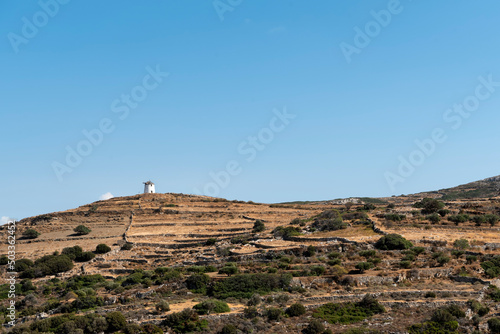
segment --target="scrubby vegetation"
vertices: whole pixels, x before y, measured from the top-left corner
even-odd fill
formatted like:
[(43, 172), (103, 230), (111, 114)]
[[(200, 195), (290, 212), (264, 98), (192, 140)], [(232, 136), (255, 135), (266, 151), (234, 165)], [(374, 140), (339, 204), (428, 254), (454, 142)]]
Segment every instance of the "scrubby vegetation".
[(370, 295), (366, 295), (360, 302), (354, 303), (344, 303), (340, 304), (330, 303), (324, 305), (316, 309), (313, 313), (313, 317), (322, 319), (334, 324), (338, 323), (342, 324), (346, 324), (358, 322), (376, 314), (385, 312), (385, 308), (373, 297)]

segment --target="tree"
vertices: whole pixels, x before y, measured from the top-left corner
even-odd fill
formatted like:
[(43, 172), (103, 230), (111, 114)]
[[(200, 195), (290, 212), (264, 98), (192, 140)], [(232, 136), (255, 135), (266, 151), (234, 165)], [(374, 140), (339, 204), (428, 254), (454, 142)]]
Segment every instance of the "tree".
[(225, 274), (228, 276), (230, 276), (238, 273), (238, 268), (235, 266), (231, 265), (229, 266), (225, 266), (220, 269), (218, 273), (221, 274)]
[(98, 254), (102, 254), (107, 253), (111, 251), (111, 249), (108, 245), (104, 244), (98, 244), (95, 251)]
[(302, 304), (298, 303), (293, 303), (295, 304), (290, 305), (290, 307), (286, 309), (285, 313), (289, 316), (292, 317), (300, 316), (306, 313), (306, 309), (305, 308)]
[(433, 224), (436, 224), (440, 222), (441, 218), (441, 216), (437, 213), (433, 213), (425, 217)]
[(413, 206), (416, 208), (421, 208), (422, 210), (422, 214), (431, 214), (436, 212), (439, 210), (444, 208), (444, 203), (435, 199), (429, 198), (424, 198), (424, 199), (420, 201), (415, 203)]
[(126, 319), (122, 313), (118, 311), (117, 311), (106, 314), (106, 320), (108, 324), (108, 330), (112, 332), (119, 331), (123, 329), (127, 326), (127, 322)]
[(399, 250), (408, 249), (412, 247), (413, 245), (412, 243), (400, 235), (396, 234), (389, 234), (387, 235), (382, 237), (375, 243), (375, 247), (382, 250)]
[(74, 232), (75, 232), (79, 235), (86, 235), (90, 233), (91, 231), (92, 230), (83, 225), (80, 225), (74, 228)]
[(253, 232), (256, 233), (261, 232), (265, 230), (265, 224), (260, 220), (256, 220), (253, 227)]
[(40, 233), (33, 229), (28, 229), (23, 232), (23, 237), (27, 239), (33, 239), (37, 238), (40, 234)]
[(158, 312), (165, 312), (170, 311), (170, 307), (168, 302), (164, 300), (162, 300), (158, 303), (157, 303), (155, 307)]
[(197, 304), (193, 306), (193, 308), (198, 314), (202, 315), (214, 313), (225, 313), (230, 312), (230, 309), (227, 303), (214, 299), (210, 299), (212, 300), (207, 300)]
[(314, 318), (302, 332), (304, 334), (320, 334), (324, 332), (325, 330), (325, 328), (320, 320)]
[(359, 270), (361, 272), (359, 273), (363, 273), (367, 270), (371, 269), (373, 266), (373, 264), (369, 262), (360, 262), (356, 264), (355, 268)]
[(219, 333), (220, 334), (237, 334), (237, 329), (234, 325), (230, 324), (226, 324), (221, 330)]
[(469, 243), (467, 239), (462, 238), (454, 241), (453, 245), (454, 247), (459, 249), (464, 250), (468, 248), (469, 248)]
[(489, 328), (492, 333), (500, 333), (500, 318), (491, 318), (493, 319), (489, 319), (487, 323)]

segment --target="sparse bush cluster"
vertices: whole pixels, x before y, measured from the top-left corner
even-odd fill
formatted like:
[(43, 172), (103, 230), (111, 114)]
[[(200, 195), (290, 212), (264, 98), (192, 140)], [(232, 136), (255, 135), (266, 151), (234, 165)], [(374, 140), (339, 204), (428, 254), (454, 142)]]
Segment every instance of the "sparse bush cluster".
[(371, 295), (366, 295), (360, 302), (354, 303), (351, 302), (338, 304), (339, 303), (328, 303), (317, 308), (313, 313), (313, 317), (322, 319), (332, 324), (347, 324), (361, 321), (373, 315), (385, 312), (385, 308)]
[(387, 235), (382, 237), (375, 243), (375, 247), (382, 250), (401, 250), (410, 248), (414, 245), (413, 244), (400, 235), (396, 234), (389, 234)]

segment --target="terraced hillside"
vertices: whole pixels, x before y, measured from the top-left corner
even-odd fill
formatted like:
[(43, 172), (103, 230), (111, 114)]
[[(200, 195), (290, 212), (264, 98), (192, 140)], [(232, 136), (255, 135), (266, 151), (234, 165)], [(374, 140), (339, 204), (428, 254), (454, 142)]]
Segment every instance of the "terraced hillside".
[[(179, 194), (144, 194), (96, 202), (71, 210), (24, 219), (17, 224), (17, 325), (4, 331), (15, 333), (45, 332), (68, 333), (118, 332), (123, 333), (197, 332), (214, 333), (450, 333), (494, 332), (495, 322), (499, 315), (500, 288), (500, 198), (441, 201), (414, 196), (393, 197), (376, 201), (310, 202), (287, 204), (262, 204)], [(8, 323), (8, 284), (1, 286), (3, 322)], [(73, 231), (80, 224), (92, 230), (84, 236)], [(7, 277), (8, 259), (0, 258), (3, 278)], [(41, 234), (31, 239), (21, 237), (29, 228)], [(2, 241), (0, 254), (7, 254), (7, 243)], [(8, 229), (2, 228), (1, 239), (7, 240)], [(125, 321), (115, 326), (115, 317), (124, 317)]]

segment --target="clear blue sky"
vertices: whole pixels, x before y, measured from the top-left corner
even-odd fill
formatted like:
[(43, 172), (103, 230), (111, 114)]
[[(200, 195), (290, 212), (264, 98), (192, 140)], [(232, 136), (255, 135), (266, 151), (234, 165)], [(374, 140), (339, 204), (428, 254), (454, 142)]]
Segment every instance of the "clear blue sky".
[[(194, 193), (208, 189), (214, 194), (210, 172), (218, 173), (233, 164), (229, 181), (222, 179), (216, 193), (219, 197), (266, 202), (328, 199), (355, 196), (384, 196), (438, 189), (500, 174), (500, 130), (500, 87), (496, 86), (459, 125), (456, 112), (444, 119), (447, 109), (475, 96), (480, 76), (500, 82), (499, 1), (493, 1), (387, 1), (306, 1), (222, 0), (215, 4), (211, 1), (75, 1), (42, 7), (37, 1), (1, 1), (0, 6), (0, 120), (2, 127), (0, 174), (0, 217), (23, 217), (76, 207), (99, 199), (105, 193), (121, 196), (141, 193), (143, 181), (154, 180), (158, 192)], [(421, 163), (390, 187), (386, 174), (397, 175), (401, 157), (407, 158), (418, 148), (414, 141), (429, 138), (436, 127), (442, 129), (447, 140), (438, 144)], [(104, 119), (107, 131), (89, 150), (82, 131), (97, 129)], [(75, 150), (79, 144), (87, 155), (73, 168), (66, 164), (67, 146)], [(120, 99), (133, 92), (142, 99), (130, 108)], [(274, 118), (285, 110), (296, 117), (283, 123)], [(156, 70), (170, 73), (156, 82), (148, 74)], [(348, 63), (341, 48), (356, 48)], [(67, 168), (59, 179), (53, 165)], [(356, 38), (357, 28), (372, 35)], [(383, 11), (377, 24), (371, 11)], [(247, 137), (260, 136), (255, 147)], [(483, 97), (489, 90), (479, 87)]]

